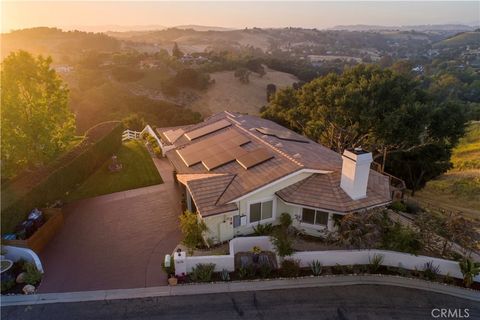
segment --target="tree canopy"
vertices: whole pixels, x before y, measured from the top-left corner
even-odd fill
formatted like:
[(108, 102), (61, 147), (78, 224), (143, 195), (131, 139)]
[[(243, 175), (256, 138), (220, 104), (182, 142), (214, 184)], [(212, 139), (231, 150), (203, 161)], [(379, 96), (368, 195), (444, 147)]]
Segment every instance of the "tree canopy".
[(46, 58), (39, 56), (35, 58), (30, 53), (23, 51), (12, 53), (3, 61), (1, 75), (1, 117), (2, 173), (3, 177), (11, 177), (27, 166), (45, 164), (67, 148), (75, 132), (75, 118), (68, 106), (68, 89), (50, 65), (52, 61), (50, 57)]
[[(341, 152), (347, 148), (361, 147), (373, 152), (376, 160), (384, 159), (393, 171), (406, 181), (410, 188), (420, 187), (426, 182), (425, 178), (432, 178), (448, 169), (450, 151), (464, 132), (465, 117), (462, 107), (452, 101), (438, 102), (422, 89), (419, 82), (405, 74), (371, 65), (359, 65), (340, 74), (331, 74), (315, 79), (298, 89), (288, 88), (277, 92), (262, 113), (263, 117), (276, 121), (334, 150)], [(422, 154), (433, 149), (445, 155), (433, 164), (423, 161), (423, 165), (416, 161), (416, 171), (409, 175), (404, 173), (413, 170), (405, 167), (400, 156), (392, 157), (389, 163), (390, 155), (398, 153), (406, 157), (420, 159)], [(414, 180), (420, 175), (424, 178), (420, 181)]]

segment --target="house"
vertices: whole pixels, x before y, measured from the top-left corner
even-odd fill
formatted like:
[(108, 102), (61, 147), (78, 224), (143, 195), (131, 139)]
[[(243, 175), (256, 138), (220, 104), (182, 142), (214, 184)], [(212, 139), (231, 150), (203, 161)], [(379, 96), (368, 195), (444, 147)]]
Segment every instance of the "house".
[(295, 226), (308, 234), (319, 236), (334, 229), (334, 220), (343, 215), (389, 204), (392, 198), (392, 188), (390, 184), (390, 177), (370, 169), (373, 155), (362, 150), (348, 150), (341, 155), (271, 121), (254, 116), (228, 112), (223, 112), (214, 115), (199, 124), (181, 127), (157, 128), (164, 153), (173, 166), (178, 180), (185, 190), (187, 208), (199, 214), (209, 228), (207, 237), (216, 242), (223, 242), (240, 235), (252, 234), (254, 225), (270, 223), (276, 224), (281, 213), (290, 213)]

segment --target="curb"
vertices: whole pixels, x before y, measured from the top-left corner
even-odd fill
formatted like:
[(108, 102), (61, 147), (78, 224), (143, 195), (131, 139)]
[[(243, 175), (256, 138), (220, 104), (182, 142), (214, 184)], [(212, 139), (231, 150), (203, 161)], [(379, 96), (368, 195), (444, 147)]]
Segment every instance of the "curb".
[(402, 287), (438, 293), (473, 301), (480, 302), (480, 293), (476, 291), (418, 279), (384, 275), (343, 275), (341, 276), (331, 276), (309, 277), (289, 279), (256, 280), (248, 281), (225, 282), (172, 286), (165, 286), (144, 288), (90, 291), (79, 292), (5, 296), (1, 296), (1, 306), (12, 306), (57, 303), (66, 303), (92, 301), (101, 301), (123, 299), (131, 299), (153, 297), (161, 297), (206, 294), (253, 291), (276, 290), (284, 289), (337, 286), (366, 285), (378, 285)]

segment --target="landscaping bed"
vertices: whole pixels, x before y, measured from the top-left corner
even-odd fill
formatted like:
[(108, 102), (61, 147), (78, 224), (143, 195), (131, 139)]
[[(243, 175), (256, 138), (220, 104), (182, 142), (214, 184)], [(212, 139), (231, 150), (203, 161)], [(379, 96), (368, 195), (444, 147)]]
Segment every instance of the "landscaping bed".
[[(207, 272), (212, 268), (207, 266), (199, 266), (188, 276), (178, 277), (178, 285), (186, 284), (212, 282), (243, 281), (260, 280), (266, 280), (307, 277), (317, 277), (341, 275), (390, 275), (435, 282), (458, 287), (466, 288), (462, 280), (447, 276), (439, 275), (432, 266), (426, 266), (426, 270), (409, 270), (397, 267), (391, 267), (379, 266), (372, 263), (368, 265), (325, 266), (315, 267), (313, 265), (309, 268), (300, 268), (296, 262), (287, 258), (279, 269), (262, 270), (259, 268), (246, 268), (247, 270), (238, 269), (234, 272)], [(480, 283), (474, 282), (468, 289), (480, 291)]]
[[(41, 281), (42, 273), (38, 271), (35, 265), (31, 263), (25, 262), (23, 259), (18, 261), (14, 262), (12, 266), (6, 271), (2, 270), (1, 279), (1, 295), (27, 294), (33, 294)], [(3, 263), (7, 260), (2, 260)]]

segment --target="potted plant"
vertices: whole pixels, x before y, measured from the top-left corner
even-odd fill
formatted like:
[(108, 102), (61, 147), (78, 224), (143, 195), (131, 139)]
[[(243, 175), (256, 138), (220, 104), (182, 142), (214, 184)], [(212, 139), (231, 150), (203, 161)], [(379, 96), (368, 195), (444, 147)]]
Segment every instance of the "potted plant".
[(256, 246), (254, 246), (252, 250), (253, 254), (253, 257), (252, 258), (254, 263), (258, 263), (259, 260), (259, 256), (262, 251), (260, 247)]
[(172, 286), (176, 286), (178, 284), (178, 280), (173, 274), (169, 276), (168, 281), (169, 285)]

